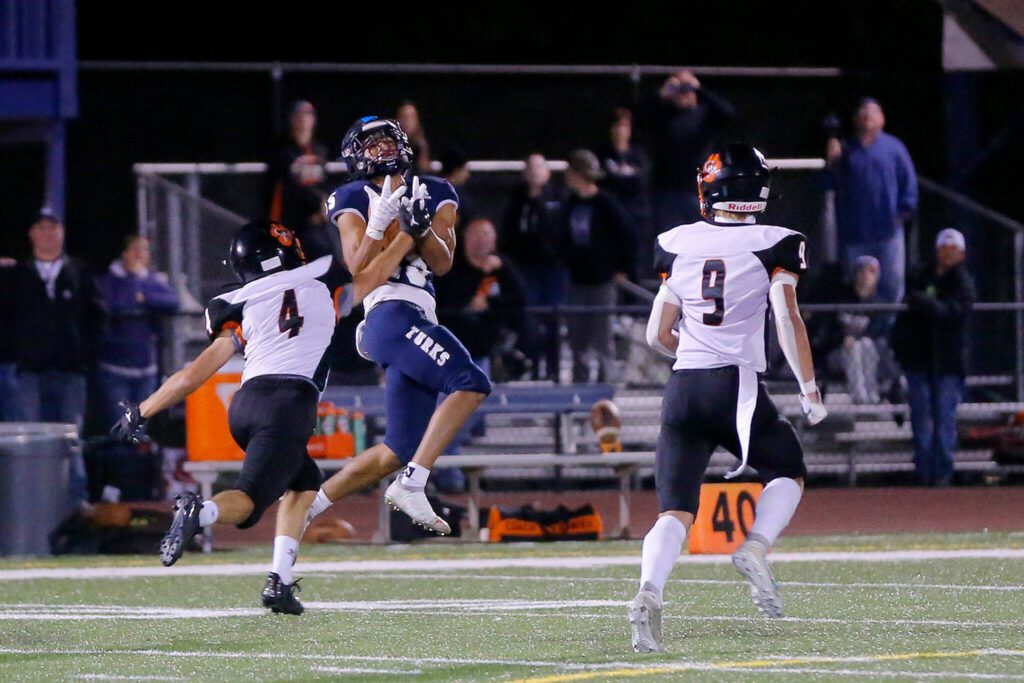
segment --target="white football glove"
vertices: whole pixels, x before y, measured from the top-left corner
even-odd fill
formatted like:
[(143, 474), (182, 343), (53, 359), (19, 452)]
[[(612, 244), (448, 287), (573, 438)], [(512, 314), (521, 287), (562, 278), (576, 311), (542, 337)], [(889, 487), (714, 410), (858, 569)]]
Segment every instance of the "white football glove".
[(365, 330), (366, 321), (362, 320), (358, 325), (355, 331), (355, 343), (358, 354), (363, 358), (369, 361), (373, 361), (369, 354), (365, 348), (363, 341)]
[(402, 198), (406, 190), (405, 186), (401, 185), (395, 190), (391, 190), (391, 176), (386, 176), (379, 195), (369, 185), (364, 188), (369, 200), (368, 212), (369, 216), (365, 233), (370, 239), (381, 240), (387, 227), (397, 218)]
[(818, 392), (818, 398), (812, 401), (808, 399), (801, 393), (799, 396), (802, 411), (809, 425), (813, 426), (818, 424), (827, 417), (828, 412), (820, 397), (820, 392)]

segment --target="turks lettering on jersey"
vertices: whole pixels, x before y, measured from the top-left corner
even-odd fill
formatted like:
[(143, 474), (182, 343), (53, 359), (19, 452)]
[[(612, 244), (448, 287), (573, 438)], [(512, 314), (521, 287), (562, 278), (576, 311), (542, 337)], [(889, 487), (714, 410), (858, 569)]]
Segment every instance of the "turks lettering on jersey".
[(443, 367), (450, 358), (450, 355), (444, 348), (416, 326), (412, 326), (405, 336), (430, 357), (438, 366)]

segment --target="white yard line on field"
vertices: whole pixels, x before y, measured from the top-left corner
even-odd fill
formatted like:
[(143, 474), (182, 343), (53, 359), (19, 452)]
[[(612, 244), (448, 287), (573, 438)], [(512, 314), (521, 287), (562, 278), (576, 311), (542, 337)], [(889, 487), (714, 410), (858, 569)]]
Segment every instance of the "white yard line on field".
[[(320, 573), (383, 572), (428, 572), (519, 568), (588, 570), (618, 566), (639, 566), (640, 554), (626, 556), (520, 557), (428, 560), (418, 559), (299, 562), (295, 571), (304, 574)], [(186, 563), (167, 568), (158, 566), (69, 568), (0, 570), (0, 581), (51, 579), (120, 579), (134, 577), (217, 576), (260, 575), (267, 573), (267, 564), (263, 562), (190, 565)], [(815, 563), (832, 562), (911, 562), (972, 559), (1024, 560), (1024, 549), (987, 548), (975, 549), (839, 552), (795, 552), (773, 553), (770, 558), (776, 563), (805, 562)], [(680, 564), (712, 565), (729, 564), (732, 559), (727, 555), (685, 555), (678, 560)]]
[[(637, 577), (596, 577), (564, 574), (532, 575), (464, 574), (460, 573), (440, 574), (389, 574), (385, 579), (418, 580), (431, 581), (439, 579), (474, 580), (499, 581), (503, 580), (516, 581), (555, 582), (561, 583), (577, 581), (588, 583), (637, 583)], [(927, 589), (961, 591), (1024, 592), (1024, 584), (982, 585), (932, 584), (884, 582), (848, 582), (850, 583), (794, 581), (785, 580), (782, 584), (786, 587), (856, 589)], [(738, 577), (734, 580), (724, 579), (703, 579), (675, 578), (669, 579), (669, 583), (675, 584), (712, 585), (734, 585), (743, 584), (743, 579)], [(346, 578), (358, 578), (362, 579), (385, 578), (371, 573), (346, 574)]]
[[(621, 618), (619, 613), (625, 606), (625, 600), (527, 600), (493, 599), (414, 599), (408, 600), (344, 601), (312, 601), (305, 603), (307, 610), (350, 613), (405, 614), (462, 618), (473, 615), (513, 618), (553, 617), (562, 618)], [(47, 605), (10, 603), (0, 605), (0, 621), (63, 621), (193, 619), (257, 617), (267, 614), (267, 610), (254, 608), (194, 608), (118, 606)], [(866, 618), (788, 617), (767, 621), (763, 617), (743, 615), (669, 615), (668, 620), (711, 622), (836, 624), (841, 625), (864, 624), (905, 627), (910, 626), (978, 628), (1023, 628), (1024, 621), (984, 621), (941, 619), (880, 619)]]

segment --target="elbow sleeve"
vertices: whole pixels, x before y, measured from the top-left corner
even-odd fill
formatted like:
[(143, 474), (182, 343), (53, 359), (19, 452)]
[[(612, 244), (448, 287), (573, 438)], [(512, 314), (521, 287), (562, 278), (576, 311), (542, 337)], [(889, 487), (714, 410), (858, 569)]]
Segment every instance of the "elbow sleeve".
[(670, 303), (677, 306), (682, 302), (663, 284), (660, 288), (652, 306), (652, 310), (647, 324), (645, 337), (648, 345), (666, 357), (675, 358), (675, 353), (663, 345), (659, 338), (659, 332), (661, 328), (661, 321), (665, 303)]

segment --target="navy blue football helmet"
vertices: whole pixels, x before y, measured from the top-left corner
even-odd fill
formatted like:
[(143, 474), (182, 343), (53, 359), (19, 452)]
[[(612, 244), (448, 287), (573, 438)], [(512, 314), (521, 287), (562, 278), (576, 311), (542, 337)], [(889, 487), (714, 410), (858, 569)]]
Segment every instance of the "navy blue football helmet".
[(413, 151), (407, 135), (396, 120), (372, 116), (368, 116), (359, 119), (348, 129), (341, 143), (341, 160), (346, 163), (350, 174), (355, 179), (371, 179), (378, 176), (403, 173), (412, 167)]

